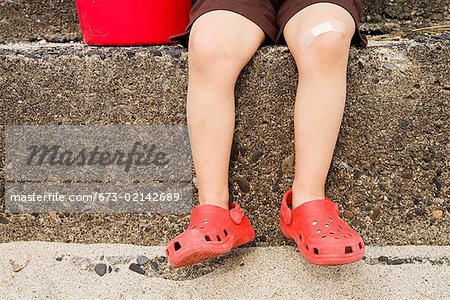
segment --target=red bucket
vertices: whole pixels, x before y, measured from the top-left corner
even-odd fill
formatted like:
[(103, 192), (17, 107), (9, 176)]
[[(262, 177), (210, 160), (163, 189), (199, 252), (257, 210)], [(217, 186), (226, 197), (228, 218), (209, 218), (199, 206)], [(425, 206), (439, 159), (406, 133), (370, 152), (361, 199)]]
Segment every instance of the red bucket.
[(92, 45), (132, 45), (155, 44), (167, 44), (172, 42), (169, 39), (170, 36), (183, 33), (189, 21), (189, 13), (191, 6), (191, 0), (76, 0), (80, 25), (85, 43)]

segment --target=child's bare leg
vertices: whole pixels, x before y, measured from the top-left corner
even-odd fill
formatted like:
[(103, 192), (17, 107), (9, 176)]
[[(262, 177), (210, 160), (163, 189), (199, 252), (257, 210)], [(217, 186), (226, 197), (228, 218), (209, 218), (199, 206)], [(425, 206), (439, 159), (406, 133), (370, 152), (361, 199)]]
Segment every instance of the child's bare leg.
[[(295, 179), (292, 187), (294, 208), (310, 200), (323, 199), (325, 195), (325, 182), (332, 158), (344, 110), (346, 93), (346, 74), (350, 42), (355, 30), (354, 20), (346, 10), (337, 5), (326, 3), (321, 3), (307, 7), (295, 15), (287, 24), (284, 30), (284, 36), (296, 62), (299, 72), (298, 88), (295, 106)], [(318, 35), (311, 41), (310, 29), (316, 28), (315, 33), (321, 32), (326, 26), (318, 29), (317, 25), (327, 23), (330, 28), (330, 22), (335, 29)], [(305, 43), (305, 38), (310, 39)]]
[(214, 204), (228, 209), (228, 168), (235, 121), (234, 90), (237, 78), (242, 69), (248, 62), (264, 39), (264, 33), (255, 23), (236, 13), (222, 10), (215, 10), (207, 13), (198, 18), (192, 27), (189, 43), (189, 78), (187, 112), (187, 119), (190, 130), (190, 137), (194, 164), (198, 181), (199, 200), (201, 204)]

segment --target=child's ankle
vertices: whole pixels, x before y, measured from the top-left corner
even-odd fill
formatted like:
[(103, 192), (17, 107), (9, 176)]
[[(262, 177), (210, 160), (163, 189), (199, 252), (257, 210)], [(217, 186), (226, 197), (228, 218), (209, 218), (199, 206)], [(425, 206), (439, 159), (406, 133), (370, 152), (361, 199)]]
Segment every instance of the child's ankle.
[(299, 186), (294, 185), (292, 188), (292, 208), (294, 209), (301, 205), (301, 204), (314, 200), (324, 199), (325, 197), (324, 187)]
[(227, 209), (229, 209), (229, 197), (228, 193), (210, 193), (212, 192), (200, 193), (199, 191), (199, 199), (200, 205), (202, 205), (209, 204), (218, 206)]

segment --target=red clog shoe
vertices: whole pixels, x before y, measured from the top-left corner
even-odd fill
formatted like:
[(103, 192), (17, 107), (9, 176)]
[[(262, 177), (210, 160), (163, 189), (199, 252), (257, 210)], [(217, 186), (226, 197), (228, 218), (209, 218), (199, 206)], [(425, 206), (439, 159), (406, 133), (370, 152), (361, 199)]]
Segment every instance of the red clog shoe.
[(365, 246), (363, 241), (359, 234), (343, 221), (339, 216), (339, 211), (337, 205), (328, 198), (310, 201), (303, 204), (292, 210), (292, 190), (288, 190), (284, 195), (281, 207), (280, 218), (280, 226), (281, 230), (286, 237), (294, 239), (300, 251), (307, 260), (314, 264), (321, 265), (340, 265), (355, 262), (361, 259), (364, 254)]
[(238, 204), (232, 203), (229, 210), (223, 208), (215, 205), (206, 204), (195, 207), (192, 212), (189, 227), (182, 233), (173, 239), (168, 245), (166, 249), (166, 253), (170, 264), (175, 268), (181, 267), (197, 263), (207, 259), (219, 256), (228, 252), (234, 248), (252, 241), (256, 237), (250, 221)]

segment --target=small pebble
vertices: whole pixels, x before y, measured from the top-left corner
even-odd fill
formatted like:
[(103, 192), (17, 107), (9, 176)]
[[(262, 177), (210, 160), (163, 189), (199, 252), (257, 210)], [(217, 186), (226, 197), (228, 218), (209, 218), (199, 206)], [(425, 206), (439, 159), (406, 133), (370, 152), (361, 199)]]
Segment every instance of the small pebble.
[(162, 263), (166, 262), (167, 260), (168, 259), (164, 256), (160, 256), (158, 259), (159, 262)]
[(62, 261), (63, 256), (59, 256), (61, 257), (57, 257), (56, 260), (57, 261)]
[(348, 210), (344, 210), (343, 214), (344, 218), (351, 219), (355, 218), (354, 217), (354, 216), (353, 212), (352, 212)]
[(108, 273), (111, 273), (112, 271), (112, 267), (110, 266), (108, 266)]
[(107, 268), (106, 264), (100, 263), (95, 266), (95, 272), (100, 276), (102, 276), (106, 274)]
[(395, 65), (390, 63), (387, 63), (383, 65), (384, 68), (388, 70), (392, 71), (396, 69), (396, 66)]
[(239, 146), (238, 149), (238, 151), (241, 156), (245, 156), (247, 152), (247, 148), (244, 146)]
[(148, 257), (141, 255), (139, 256), (138, 256), (136, 260), (138, 265), (141, 266), (146, 264), (151, 260)]
[(264, 152), (260, 150), (256, 150), (252, 155), (250, 159), (251, 164), (252, 163), (256, 163), (264, 154)]
[(264, 235), (260, 236), (259, 235), (258, 240), (263, 243), (267, 242), (267, 237)]
[(246, 178), (242, 177), (237, 177), (236, 180), (240, 190), (244, 193), (248, 193), (250, 190), (250, 184)]
[(406, 179), (412, 179), (413, 177), (413, 173), (409, 171), (405, 171), (401, 176)]
[(425, 210), (422, 208), (416, 208), (415, 211), (416, 215), (421, 216), (425, 214)]
[(381, 209), (378, 207), (374, 207), (372, 213), (373, 214), (369, 217), (373, 220), (374, 220), (378, 219), (381, 213)]
[(195, 188), (197, 189), (198, 187), (198, 181), (197, 177), (193, 177), (193, 183)]
[(159, 269), (158, 263), (154, 261), (150, 261), (150, 265), (153, 271), (158, 271)]
[(440, 205), (444, 204), (445, 200), (444, 198), (434, 198), (433, 200), (433, 204), (434, 203), (438, 205)]
[(58, 43), (64, 43), (67, 39), (63, 36), (58, 35), (54, 35), (49, 38), (50, 43), (51, 42)]
[(118, 267), (114, 269), (114, 272), (118, 273), (120, 271), (120, 267), (119, 269)]
[(144, 275), (145, 275), (145, 270), (144, 270), (138, 265), (134, 263), (132, 263), (131, 265), (130, 263), (129, 269), (134, 272)]
[(387, 262), (388, 261), (388, 257), (386, 256), (380, 256), (379, 258), (378, 256), (378, 261), (383, 262)]
[(438, 219), (442, 218), (443, 214), (443, 211), (441, 210), (435, 210), (432, 212), (432, 216), (434, 219)]
[(291, 155), (287, 157), (282, 161), (282, 170), (283, 174), (288, 174), (292, 173), (294, 169), (294, 165), (295, 161), (294, 155)]
[(0, 216), (0, 224), (8, 224), (9, 222), (9, 220), (5, 217), (1, 215)]
[(105, 260), (104, 259), (104, 255), (101, 255), (100, 258), (101, 261)]
[(388, 260), (387, 264), (392, 265), (399, 265), (404, 263), (405, 262), (404, 259), (398, 258), (394, 258), (390, 260)]

